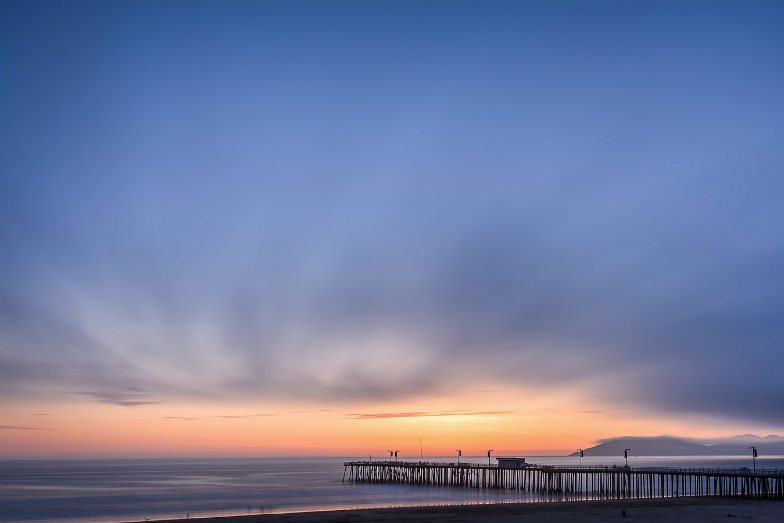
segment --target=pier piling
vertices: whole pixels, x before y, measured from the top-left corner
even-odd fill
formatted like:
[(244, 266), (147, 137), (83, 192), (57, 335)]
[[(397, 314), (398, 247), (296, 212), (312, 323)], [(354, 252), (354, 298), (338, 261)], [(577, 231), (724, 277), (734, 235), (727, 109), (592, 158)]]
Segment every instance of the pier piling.
[(531, 465), (513, 468), (467, 463), (408, 462), (386, 461), (350, 461), (344, 463), (343, 481), (379, 483), (395, 483), (434, 486), (453, 486), (471, 488), (505, 489), (560, 496), (566, 498), (594, 499), (656, 498), (690, 496), (720, 496), (784, 500), (784, 469), (759, 469), (755, 471), (744, 469), (678, 468), (649, 467), (565, 466)]

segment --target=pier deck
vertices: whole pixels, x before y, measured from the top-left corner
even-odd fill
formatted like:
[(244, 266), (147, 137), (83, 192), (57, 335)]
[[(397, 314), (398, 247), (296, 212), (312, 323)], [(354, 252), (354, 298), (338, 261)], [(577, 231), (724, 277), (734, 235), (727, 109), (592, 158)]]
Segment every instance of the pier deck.
[(462, 463), (375, 461), (351, 461), (344, 463), (344, 481), (501, 489), (509, 489), (547, 494), (557, 494), (569, 497), (610, 499), (680, 497), (685, 496), (721, 496), (784, 500), (784, 469), (762, 469), (758, 470), (695, 468), (564, 466), (532, 465), (516, 468), (504, 468), (493, 465)]

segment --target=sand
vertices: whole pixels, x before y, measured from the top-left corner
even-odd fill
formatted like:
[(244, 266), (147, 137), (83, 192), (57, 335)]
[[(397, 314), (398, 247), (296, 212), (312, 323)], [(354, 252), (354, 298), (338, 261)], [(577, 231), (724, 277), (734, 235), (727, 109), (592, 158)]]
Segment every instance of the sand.
[[(458, 523), (479, 522), (495, 523), (520, 522), (532, 523), (539, 522), (677, 522), (702, 523), (751, 521), (784, 523), (784, 501), (753, 500), (718, 498), (676, 498), (678, 499), (593, 501), (588, 502), (501, 504), (342, 510), (276, 514), (197, 518), (187, 520), (201, 523), (323, 523), (398, 522)], [(182, 523), (186, 520), (158, 520), (157, 523)]]

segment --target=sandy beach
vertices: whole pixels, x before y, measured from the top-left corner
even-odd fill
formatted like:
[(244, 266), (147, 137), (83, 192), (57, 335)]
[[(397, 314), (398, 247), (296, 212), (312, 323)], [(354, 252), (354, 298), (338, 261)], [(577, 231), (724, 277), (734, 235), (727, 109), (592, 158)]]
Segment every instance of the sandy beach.
[[(200, 518), (190, 518), (201, 523), (305, 523), (382, 522), (402, 521), (406, 522), (451, 523), (487, 522), (491, 523), (524, 522), (645, 522), (656, 521), (702, 523), (747, 520), (759, 522), (784, 522), (784, 501), (704, 498), (682, 498), (662, 500), (620, 500), (581, 502), (469, 505), (343, 510), (294, 513)], [(154, 523), (173, 523), (187, 520), (159, 520)]]

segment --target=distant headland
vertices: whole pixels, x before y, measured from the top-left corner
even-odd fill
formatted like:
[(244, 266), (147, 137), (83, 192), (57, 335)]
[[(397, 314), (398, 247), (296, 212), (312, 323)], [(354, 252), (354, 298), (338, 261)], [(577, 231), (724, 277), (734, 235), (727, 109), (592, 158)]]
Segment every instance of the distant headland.
[[(668, 436), (648, 437), (621, 437), (599, 440), (599, 444), (583, 450), (585, 456), (622, 456), (626, 448), (630, 448), (630, 455), (651, 456), (709, 456), (742, 455), (748, 454), (750, 445), (754, 445), (760, 455), (784, 455), (784, 437), (776, 435), (770, 435), (762, 437), (751, 434), (746, 434), (723, 439), (705, 440)], [(569, 456), (577, 456), (580, 451), (576, 451)]]

